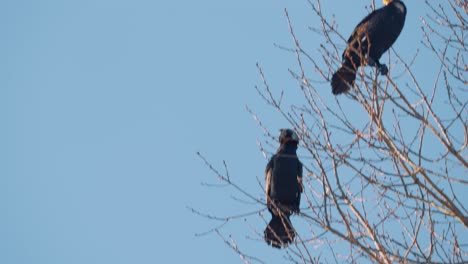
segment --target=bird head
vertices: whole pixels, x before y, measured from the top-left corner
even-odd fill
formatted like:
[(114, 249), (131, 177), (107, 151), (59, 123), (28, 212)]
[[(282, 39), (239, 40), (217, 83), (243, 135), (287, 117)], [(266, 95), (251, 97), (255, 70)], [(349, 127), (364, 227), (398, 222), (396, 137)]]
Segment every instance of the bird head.
[(280, 129), (280, 131), (279, 142), (282, 144), (292, 141), (297, 143), (299, 142), (299, 138), (295, 131), (290, 129)]
[(393, 4), (393, 6), (397, 8), (400, 13), (406, 14), (406, 8), (403, 2), (402, 1), (394, 0), (383, 0), (383, 4), (386, 6)]

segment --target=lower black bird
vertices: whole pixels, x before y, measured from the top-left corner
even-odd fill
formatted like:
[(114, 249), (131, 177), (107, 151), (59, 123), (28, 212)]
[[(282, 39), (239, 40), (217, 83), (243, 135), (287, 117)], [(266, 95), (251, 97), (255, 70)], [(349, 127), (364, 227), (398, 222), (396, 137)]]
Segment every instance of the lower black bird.
[(407, 10), (403, 2), (398, 0), (382, 0), (385, 6), (372, 12), (361, 21), (354, 30), (347, 42), (347, 47), (342, 56), (343, 61), (342, 66), (332, 77), (331, 85), (333, 94), (337, 95), (348, 91), (354, 84), (358, 67), (368, 65), (377, 67), (382, 75), (386, 75), (388, 71), (387, 65), (379, 63), (382, 54), (390, 48), (399, 36), (404, 26)]
[(299, 213), (300, 198), (302, 190), (302, 173), (303, 169), (302, 164), (299, 160), (296, 152), (298, 147), (299, 139), (297, 135), (293, 130), (287, 129), (282, 129), (279, 138), (280, 146), (276, 154), (271, 158), (266, 167), (265, 180), (267, 207), (272, 216), (272, 218), (264, 232), (264, 238), (266, 242), (274, 247), (279, 248), (284, 247), (294, 241), (295, 235), (295, 231), (291, 223), (290, 218), (291, 214), (295, 213)]

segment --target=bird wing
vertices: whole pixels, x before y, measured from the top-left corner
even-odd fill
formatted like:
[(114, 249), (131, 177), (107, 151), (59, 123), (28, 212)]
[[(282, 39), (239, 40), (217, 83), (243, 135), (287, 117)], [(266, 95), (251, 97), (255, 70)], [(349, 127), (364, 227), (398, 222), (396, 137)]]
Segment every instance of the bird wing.
[(343, 53), (342, 57), (344, 61), (346, 58), (346, 54), (349, 53), (349, 48), (356, 49), (358, 44), (361, 48), (361, 50), (367, 50), (368, 46), (368, 38), (372, 38), (375, 32), (375, 28), (374, 24), (375, 20), (379, 18), (381, 11), (382, 13), (382, 8), (375, 10), (368, 15), (357, 25), (349, 38), (347, 42), (347, 47)]
[(347, 42), (348, 44), (355, 39), (358, 35), (362, 35), (363, 33), (363, 28), (364, 28), (368, 27), (369, 21), (371, 21), (376, 18), (381, 11), (381, 9), (376, 9), (378, 10), (375, 10), (369, 14), (357, 25), (349, 38)]
[(270, 193), (271, 184), (272, 176), (272, 172), (274, 164), (275, 154), (269, 161), (266, 167), (265, 172), (265, 193), (267, 197), (267, 199)]
[(270, 192), (271, 183), (271, 179), (272, 169), (270, 168), (266, 170), (265, 177), (265, 190), (266, 196), (268, 196)]

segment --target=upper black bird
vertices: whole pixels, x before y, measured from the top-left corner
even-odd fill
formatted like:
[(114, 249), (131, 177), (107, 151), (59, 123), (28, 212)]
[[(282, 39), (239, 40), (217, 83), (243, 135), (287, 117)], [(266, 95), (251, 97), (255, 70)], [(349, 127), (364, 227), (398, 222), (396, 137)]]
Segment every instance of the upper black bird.
[(405, 23), (406, 11), (406, 7), (402, 1), (396, 0), (382, 0), (385, 6), (372, 12), (361, 21), (354, 30), (347, 42), (347, 47), (342, 56), (343, 61), (342, 66), (332, 77), (331, 85), (333, 94), (337, 95), (348, 91), (350, 87), (354, 85), (356, 74), (358, 67), (368, 65), (377, 67), (382, 75), (386, 75), (388, 71), (387, 65), (378, 62), (383, 53), (389, 49), (396, 40), (401, 32)]

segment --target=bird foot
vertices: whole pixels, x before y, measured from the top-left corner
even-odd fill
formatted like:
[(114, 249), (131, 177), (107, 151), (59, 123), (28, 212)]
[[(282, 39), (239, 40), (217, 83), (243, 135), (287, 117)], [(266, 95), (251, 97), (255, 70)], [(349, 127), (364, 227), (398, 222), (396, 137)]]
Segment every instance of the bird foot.
[(380, 75), (387, 75), (388, 71), (388, 68), (385, 64), (381, 64), (379, 68)]
[(381, 63), (377, 60), (375, 60), (370, 57), (368, 58), (367, 59), (367, 63), (370, 67), (371, 66), (377, 67), (380, 73), (380, 75), (386, 75), (388, 72), (388, 67), (384, 64), (379, 64)]

